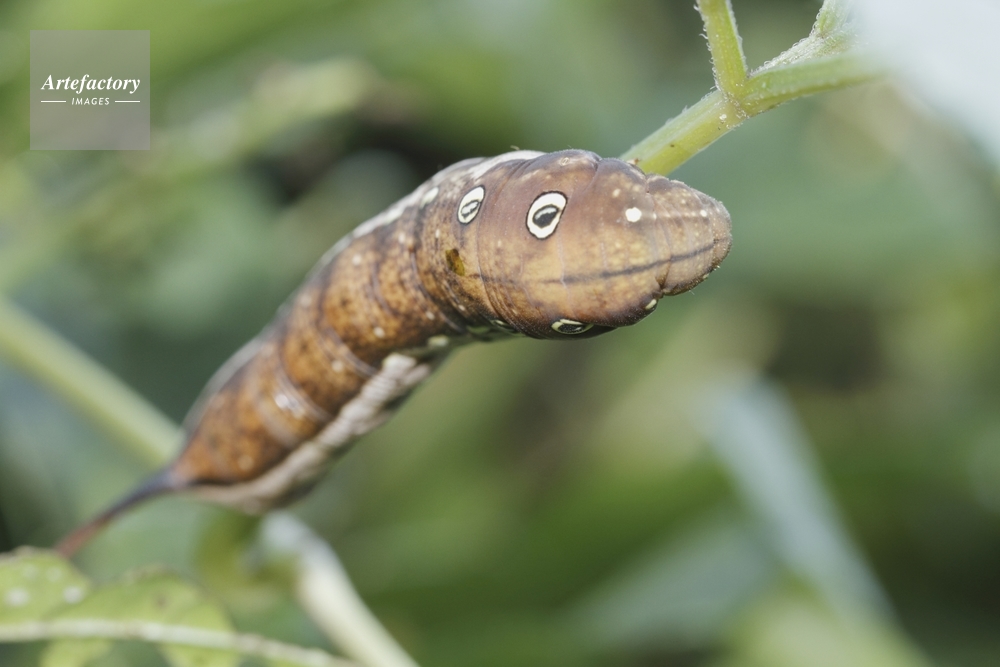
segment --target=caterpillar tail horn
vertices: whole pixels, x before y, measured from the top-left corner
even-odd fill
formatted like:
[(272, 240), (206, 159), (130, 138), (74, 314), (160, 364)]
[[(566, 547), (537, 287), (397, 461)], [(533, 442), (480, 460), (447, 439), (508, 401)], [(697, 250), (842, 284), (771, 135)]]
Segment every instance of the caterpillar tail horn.
[(81, 548), (86, 544), (108, 524), (124, 513), (149, 499), (178, 490), (179, 486), (173, 477), (169, 469), (164, 469), (146, 480), (130, 493), (87, 522), (73, 530), (55, 545), (54, 549), (66, 558), (70, 558)]

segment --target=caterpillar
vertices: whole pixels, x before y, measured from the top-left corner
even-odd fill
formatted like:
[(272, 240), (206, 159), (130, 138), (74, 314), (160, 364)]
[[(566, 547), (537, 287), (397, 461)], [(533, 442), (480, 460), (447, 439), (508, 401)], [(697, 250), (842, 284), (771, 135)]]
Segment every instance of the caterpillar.
[(216, 372), (184, 422), (185, 443), (179, 457), (116, 504), (63, 539), (56, 548), (68, 557), (115, 516), (142, 501), (161, 494), (184, 492), (254, 514), (291, 502), (310, 490), (326, 470), (359, 437), (382, 424), (451, 351), (462, 344), (519, 335), (542, 339), (575, 339), (591, 337), (638, 322), (653, 311), (662, 297), (681, 293), (700, 283), (726, 256), (731, 246), (731, 221), (723, 204), (680, 182), (644, 172), (632, 164), (579, 150), (544, 153), (519, 150), (488, 159), (467, 159), (439, 172), (409, 195), (363, 224), (331, 248), (265, 329)]

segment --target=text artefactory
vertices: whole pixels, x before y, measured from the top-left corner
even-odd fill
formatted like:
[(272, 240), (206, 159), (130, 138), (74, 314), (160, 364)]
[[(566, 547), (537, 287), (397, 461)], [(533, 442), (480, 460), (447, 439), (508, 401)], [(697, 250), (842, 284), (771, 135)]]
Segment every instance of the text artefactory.
[(75, 79), (70, 77), (54, 80), (51, 74), (41, 87), (41, 90), (61, 90), (72, 91), (82, 95), (84, 90), (93, 91), (103, 91), (120, 90), (131, 95), (137, 91), (140, 84), (140, 79), (117, 79), (110, 77), (103, 79), (92, 78), (88, 73), (79, 79)]

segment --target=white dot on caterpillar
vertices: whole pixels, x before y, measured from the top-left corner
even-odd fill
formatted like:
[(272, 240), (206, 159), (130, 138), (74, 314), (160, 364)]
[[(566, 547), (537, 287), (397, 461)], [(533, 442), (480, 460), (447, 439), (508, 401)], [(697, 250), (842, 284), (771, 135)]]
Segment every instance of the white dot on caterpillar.
[(283, 398), (286, 405), (282, 406), (281, 407), (291, 413), (295, 417), (300, 418), (305, 415), (305, 407), (299, 402), (284, 394), (279, 394)]
[(708, 213), (705, 209), (701, 209), (699, 213), (702, 218), (706, 218), (708, 217)]
[(613, 198), (617, 198), (621, 193), (621, 189), (619, 188), (615, 188), (612, 192), (612, 196)]
[(498, 329), (506, 333), (512, 334), (517, 333), (516, 329), (508, 323), (503, 320), (499, 319), (491, 319), (490, 321), (493, 326)]
[(625, 210), (625, 216), (627, 221), (633, 223), (637, 222), (641, 219), (642, 215), (641, 210), (635, 207), (631, 207)]
[(502, 247), (502, 240), (498, 240), (497, 242), (497, 246), (498, 248)]
[(438, 335), (430, 338), (428, 341), (429, 346), (441, 348), (442, 347), (446, 347), (449, 345), (450, 341), (448, 337), (443, 335)]
[(352, 264), (356, 266), (358, 266), (361, 264), (362, 260), (361, 256), (359, 254), (355, 254), (352, 258)]
[(654, 298), (643, 308), (648, 311), (652, 311), (656, 306), (658, 302), (659, 301), (655, 298)]
[(331, 366), (332, 370), (337, 373), (341, 373), (345, 370), (345, 366), (343, 362), (339, 360), (335, 360)]
[(428, 320), (433, 320), (436, 318), (435, 317), (434, 313), (430, 311), (425, 311), (425, 315)]
[(386, 334), (383, 328), (376, 326), (373, 330), (373, 334), (378, 338), (384, 338)]
[(719, 116), (719, 120), (725, 122), (728, 116), (727, 115), (727, 114), (722, 114)]
[(250, 470), (253, 466), (254, 462), (252, 458), (248, 455), (245, 454), (240, 456), (237, 463), (239, 468), (242, 470)]
[(426, 206), (432, 202), (437, 196), (439, 192), (439, 187), (434, 187), (426, 193), (422, 198), (420, 202), (420, 207), (422, 208)]
[(405, 233), (400, 233), (397, 238), (400, 243), (405, 245), (406, 243), (406, 237)]
[(434, 235), (436, 239), (439, 239), (440, 237), (440, 229), (436, 229)]

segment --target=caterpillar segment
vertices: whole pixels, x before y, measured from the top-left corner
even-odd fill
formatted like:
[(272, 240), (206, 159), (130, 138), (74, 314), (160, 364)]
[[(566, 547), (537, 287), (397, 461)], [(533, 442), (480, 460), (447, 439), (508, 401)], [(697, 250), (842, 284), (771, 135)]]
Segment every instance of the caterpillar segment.
[(543, 339), (582, 339), (636, 323), (650, 314), (662, 298), (692, 289), (718, 267), (732, 245), (730, 216), (722, 204), (684, 184), (590, 152), (569, 150), (552, 153), (517, 151), (486, 159), (467, 160), (445, 169), (385, 211), (362, 224), (328, 252), (267, 328), (217, 372), (185, 421), (185, 445), (177, 458), (118, 503), (66, 537), (56, 548), (69, 556), (116, 516), (148, 498), (170, 493), (186, 493), (255, 514), (289, 503), (307, 492), (356, 439), (383, 423), (448, 354), (462, 344), (519, 335)]

